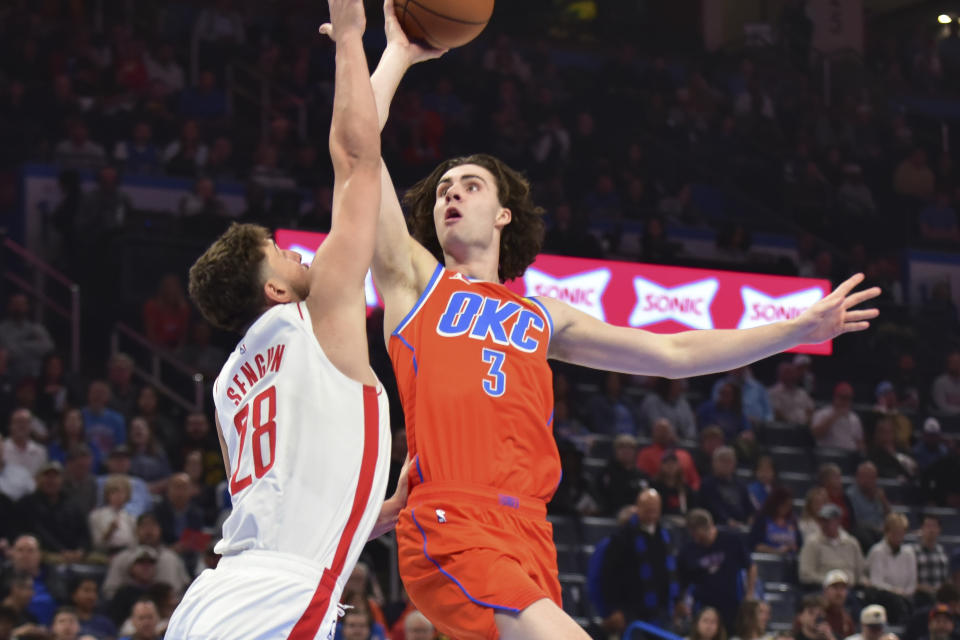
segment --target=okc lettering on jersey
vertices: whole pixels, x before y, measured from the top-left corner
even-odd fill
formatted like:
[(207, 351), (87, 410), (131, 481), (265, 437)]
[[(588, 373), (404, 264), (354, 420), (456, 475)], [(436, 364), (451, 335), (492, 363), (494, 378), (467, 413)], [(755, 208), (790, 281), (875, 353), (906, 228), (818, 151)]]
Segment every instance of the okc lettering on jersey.
[[(275, 373), (279, 371), (284, 353), (285, 345), (281, 344), (268, 348), (266, 353), (258, 353), (252, 358), (244, 361), (240, 368), (240, 372), (232, 377), (232, 383), (227, 390), (227, 395), (237, 408), (241, 405), (244, 397), (253, 386), (268, 373)], [(243, 374), (243, 380), (239, 377)]]
[[(443, 337), (455, 337), (469, 334), (470, 338), (482, 341), (489, 339), (496, 344), (505, 346), (509, 345), (523, 352), (530, 353), (536, 351), (540, 343), (538, 339), (527, 334), (545, 331), (545, 322), (541, 316), (513, 301), (507, 301), (490, 298), (468, 291), (458, 291), (451, 294), (448, 304), (437, 325), (437, 333)], [(509, 322), (513, 317), (517, 317), (511, 328), (507, 328)]]

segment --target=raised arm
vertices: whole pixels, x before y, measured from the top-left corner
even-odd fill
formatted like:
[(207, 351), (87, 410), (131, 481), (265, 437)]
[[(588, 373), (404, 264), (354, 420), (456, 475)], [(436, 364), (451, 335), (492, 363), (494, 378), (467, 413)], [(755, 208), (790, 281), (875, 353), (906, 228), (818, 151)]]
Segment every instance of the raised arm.
[[(398, 198), (386, 165), (381, 164), (381, 190), (380, 219), (373, 262), (373, 277), (385, 303), (385, 333), (387, 337), (414, 304), (434, 271), (437, 261), (426, 249), (410, 236)], [(403, 76), (412, 64), (441, 56), (443, 51), (427, 49), (409, 41), (396, 19), (393, 0), (385, 0), (384, 9), (387, 46), (371, 79), (377, 107), (378, 126), (381, 131), (387, 121), (392, 100)]]
[(743, 366), (801, 344), (822, 342), (848, 332), (865, 330), (878, 314), (876, 309), (854, 310), (856, 306), (879, 295), (880, 289), (876, 287), (852, 293), (853, 289), (864, 280), (863, 274), (857, 274), (794, 319), (754, 328), (738, 330), (701, 330), (670, 334), (655, 334), (641, 330), (610, 325), (551, 298), (540, 298), (554, 319), (555, 332), (550, 343), (550, 357), (579, 365), (620, 372), (674, 378), (683, 378), (725, 371)]

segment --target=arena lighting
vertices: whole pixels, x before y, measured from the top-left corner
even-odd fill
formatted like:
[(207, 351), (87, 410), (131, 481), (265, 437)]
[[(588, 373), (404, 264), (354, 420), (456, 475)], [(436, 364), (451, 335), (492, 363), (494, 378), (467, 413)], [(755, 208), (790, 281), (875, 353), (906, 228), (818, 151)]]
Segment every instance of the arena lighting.
[[(590, 315), (616, 325), (640, 328), (658, 333), (671, 333), (691, 329), (721, 329), (748, 328), (795, 317), (830, 291), (830, 283), (826, 280), (668, 266), (606, 260), (593, 260), (540, 254), (522, 278), (507, 282), (507, 287), (521, 295), (536, 295), (557, 298)], [(305, 263), (312, 261), (315, 248), (322, 242), (325, 234), (277, 228), (275, 238), (279, 248), (298, 252)], [(382, 305), (369, 273), (365, 286), (368, 313)], [(795, 347), (795, 352), (823, 355), (832, 354), (832, 342)]]
[(938, 22), (941, 24), (949, 24), (952, 22), (952, 18), (950, 15), (946, 14), (940, 14), (938, 17)]

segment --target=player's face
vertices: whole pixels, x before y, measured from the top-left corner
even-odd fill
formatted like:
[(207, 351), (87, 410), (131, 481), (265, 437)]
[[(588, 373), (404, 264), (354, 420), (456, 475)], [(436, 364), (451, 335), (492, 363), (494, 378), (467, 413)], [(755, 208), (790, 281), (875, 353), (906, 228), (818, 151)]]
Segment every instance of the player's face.
[[(285, 299), (277, 301), (287, 302), (304, 300), (309, 293), (309, 282), (308, 265), (303, 264), (299, 253), (293, 251), (280, 249), (273, 240), (267, 240), (264, 245), (264, 250), (266, 258), (267, 280), (266, 288), (269, 296), (272, 283), (275, 291), (283, 291)], [(277, 299), (274, 295), (271, 299)]]
[(486, 249), (498, 242), (499, 231), (511, 221), (511, 211), (500, 205), (496, 180), (492, 174), (484, 168), (473, 164), (466, 164), (452, 168), (443, 175), (437, 185), (434, 213), (435, 226), (440, 244), (448, 254), (463, 249)]

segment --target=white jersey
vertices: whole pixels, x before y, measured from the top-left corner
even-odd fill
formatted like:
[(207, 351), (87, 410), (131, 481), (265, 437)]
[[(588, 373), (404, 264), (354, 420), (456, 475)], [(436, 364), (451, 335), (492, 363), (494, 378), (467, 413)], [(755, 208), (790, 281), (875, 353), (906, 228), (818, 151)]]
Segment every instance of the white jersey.
[[(225, 571), (222, 581), (236, 580), (246, 552), (250, 567), (275, 553), (277, 571), (298, 562), (320, 581), (306, 611), (300, 599), (289, 612), (294, 631), (289, 637), (325, 637), (335, 619), (340, 594), (378, 517), (385, 494), (391, 448), (387, 397), (382, 385), (366, 386), (343, 375), (327, 358), (316, 339), (305, 303), (277, 304), (256, 320), (225, 364), (214, 385), (214, 399), (229, 458), (228, 488), (234, 505), (216, 549), (234, 570), (231, 578)], [(196, 610), (180, 617), (213, 622), (198, 600), (209, 601), (217, 591), (209, 576), (193, 595), (189, 590), (182, 608)], [(185, 623), (184, 637), (207, 637), (194, 626)], [(289, 574), (302, 593), (304, 580)], [(277, 612), (262, 611), (275, 625)], [(254, 627), (246, 637), (260, 637)], [(303, 634), (305, 620), (312, 629)], [(215, 611), (224, 607), (211, 602)]]

